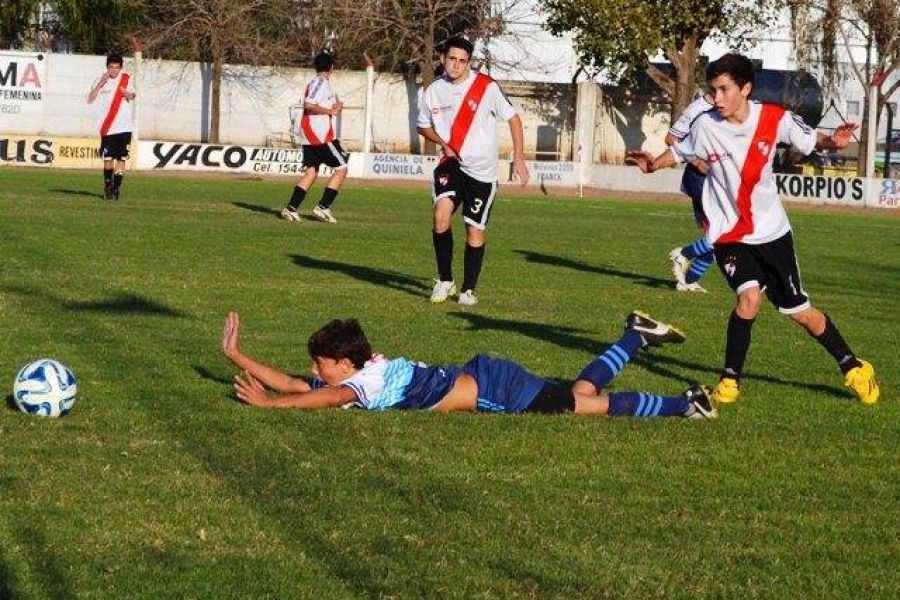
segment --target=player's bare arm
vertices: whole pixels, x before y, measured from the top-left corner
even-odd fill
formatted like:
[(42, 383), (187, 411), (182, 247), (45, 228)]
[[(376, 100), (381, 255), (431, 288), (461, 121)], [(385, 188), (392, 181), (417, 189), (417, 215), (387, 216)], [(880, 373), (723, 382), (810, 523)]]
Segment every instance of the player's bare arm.
[(343, 106), (343, 102), (337, 102), (332, 108), (327, 108), (313, 102), (304, 102), (304, 111), (312, 115), (323, 115), (336, 116), (340, 114)]
[(530, 175), (524, 159), (523, 127), (521, 119), (519, 115), (514, 115), (508, 122), (510, 129), (513, 146), (513, 171), (521, 186), (524, 186), (528, 183)]
[(260, 381), (269, 388), (282, 393), (289, 393), (308, 392), (312, 387), (303, 379), (292, 377), (275, 368), (258, 362), (243, 353), (240, 349), (239, 339), (240, 327), (240, 321), (238, 313), (232, 311), (227, 314), (222, 336), (222, 349), (224, 356), (254, 379)]
[(637, 166), (645, 173), (651, 173), (655, 171), (673, 166), (677, 162), (673, 152), (668, 149), (654, 159), (653, 155), (646, 151), (630, 151), (626, 153), (626, 164), (633, 164)]
[(836, 128), (830, 136), (820, 132), (817, 133), (817, 138), (816, 149), (823, 150), (839, 150), (847, 147), (852, 139), (853, 134), (858, 127), (857, 123), (846, 123)]
[(444, 155), (450, 158), (457, 158), (457, 154), (453, 150), (437, 133), (433, 128), (429, 127), (425, 128), (419, 126), (417, 130), (420, 135), (427, 140), (432, 142), (440, 146)]
[(107, 71), (104, 71), (98, 81), (91, 89), (88, 96), (87, 102), (92, 103), (96, 100), (97, 96), (102, 88), (109, 79), (109, 75)]
[(356, 400), (355, 392), (346, 386), (328, 386), (301, 393), (295, 393), (279, 396), (270, 396), (261, 382), (245, 370), (242, 374), (235, 376), (234, 387), (238, 399), (247, 404), (265, 408), (282, 408), (315, 409), (337, 407)]

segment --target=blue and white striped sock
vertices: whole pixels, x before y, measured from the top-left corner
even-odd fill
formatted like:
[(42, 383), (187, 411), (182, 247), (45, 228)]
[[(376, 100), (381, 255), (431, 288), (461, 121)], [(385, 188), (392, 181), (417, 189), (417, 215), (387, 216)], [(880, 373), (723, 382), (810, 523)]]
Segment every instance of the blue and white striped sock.
[(707, 240), (705, 236), (701, 236), (700, 238), (682, 248), (681, 251), (682, 255), (689, 260), (693, 260), (706, 254), (711, 253), (713, 249)]
[(627, 391), (625, 392), (617, 392), (609, 394), (609, 406), (608, 415), (615, 416), (657, 417), (678, 416), (684, 416), (688, 409), (688, 401), (682, 396), (670, 397), (640, 392)]
[(640, 334), (633, 330), (627, 330), (622, 337), (583, 369), (578, 379), (589, 381), (599, 390), (605, 388), (635, 356), (643, 346), (643, 341)]
[(685, 276), (685, 282), (689, 284), (698, 281), (708, 270), (714, 262), (714, 256), (712, 251), (709, 252), (698, 257), (693, 260)]

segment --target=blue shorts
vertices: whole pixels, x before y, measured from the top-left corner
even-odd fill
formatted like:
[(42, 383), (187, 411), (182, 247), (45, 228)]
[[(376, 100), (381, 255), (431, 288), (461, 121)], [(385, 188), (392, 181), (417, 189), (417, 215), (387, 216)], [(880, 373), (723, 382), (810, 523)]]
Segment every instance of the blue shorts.
[(701, 171), (691, 164), (686, 165), (682, 178), (681, 187), (681, 191), (691, 198), (695, 221), (701, 228), (705, 227), (706, 219), (702, 204), (703, 188), (707, 177)]
[(478, 393), (477, 407), (479, 411), (515, 413), (525, 411), (548, 382), (543, 378), (535, 376), (516, 363), (505, 359), (495, 358), (479, 353), (462, 367), (462, 372), (470, 375), (477, 381)]

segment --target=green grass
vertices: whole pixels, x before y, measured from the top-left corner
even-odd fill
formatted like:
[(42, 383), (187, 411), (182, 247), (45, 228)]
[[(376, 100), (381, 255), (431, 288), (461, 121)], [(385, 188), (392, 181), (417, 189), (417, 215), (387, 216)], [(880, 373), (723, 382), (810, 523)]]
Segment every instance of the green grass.
[[(897, 374), (900, 221), (889, 215), (790, 208), (806, 288), (817, 305), (828, 310), (857, 353), (875, 363), (882, 383), (882, 403), (868, 409), (851, 400), (832, 361), (818, 345), (767, 306), (755, 326), (743, 396), (715, 422), (560, 417), (256, 410), (234, 402), (228, 382), (234, 371), (218, 352), (221, 327), (228, 309), (242, 313), (244, 350), (294, 373), (306, 370), (305, 339), (329, 318), (357, 316), (378, 350), (434, 363), (460, 362), (481, 351), (505, 355), (550, 378), (569, 379), (619, 335), (623, 315), (638, 307), (684, 327), (689, 341), (639, 358), (613, 387), (677, 394), (693, 381), (715, 382), (733, 298), (716, 272), (707, 277), (708, 296), (674, 293), (665, 254), (695, 235), (686, 203), (519, 197), (507, 190), (495, 208), (480, 290), (481, 304), (472, 310), (427, 303), (433, 269), (428, 192), (422, 189), (376, 187), (350, 181), (335, 206), (338, 225), (281, 223), (274, 215), (289, 194), (291, 181), (128, 175), (120, 204), (99, 201), (100, 174), (0, 169), (0, 376), (10, 384), (19, 366), (43, 354), (66, 362), (78, 376), (79, 398), (71, 416), (47, 421), (6, 409), (0, 418), (0, 598), (751, 598), (897, 598), (900, 594), (900, 479)], [(456, 271), (460, 271), (462, 228), (458, 228)]]

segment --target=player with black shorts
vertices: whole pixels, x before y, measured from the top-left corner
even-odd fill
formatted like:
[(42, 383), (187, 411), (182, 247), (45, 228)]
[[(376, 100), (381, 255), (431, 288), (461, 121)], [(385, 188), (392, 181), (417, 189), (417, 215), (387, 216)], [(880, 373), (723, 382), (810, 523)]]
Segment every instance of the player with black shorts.
[(763, 292), (777, 309), (803, 327), (834, 358), (845, 378), (845, 383), (864, 405), (878, 402), (880, 392), (872, 364), (857, 358), (828, 315), (812, 306), (800, 278), (790, 222), (779, 197), (772, 169), (776, 146), (782, 142), (807, 155), (815, 148), (833, 150), (844, 148), (849, 144), (855, 124), (841, 125), (829, 136), (817, 132), (805, 124), (800, 117), (777, 105), (750, 101), (754, 78), (754, 67), (749, 58), (736, 54), (727, 54), (707, 66), (706, 77), (716, 110), (703, 113), (691, 126), (689, 135), (656, 158), (645, 152), (629, 152), (629, 159), (647, 173), (668, 167), (680, 161), (700, 160), (707, 164), (707, 180), (703, 190), (703, 208), (708, 221), (707, 238), (713, 244), (716, 262), (738, 298), (727, 327), (725, 361), (720, 380), (713, 393), (713, 399), (721, 403), (736, 402), (753, 324), (759, 311)]
[(347, 175), (347, 163), (349, 155), (344, 151), (335, 135), (335, 118), (341, 113), (343, 106), (332, 89), (330, 79), (334, 65), (333, 55), (321, 52), (314, 60), (316, 75), (306, 86), (303, 98), (303, 114), (300, 120), (299, 131), (303, 152), (302, 164), (306, 168), (296, 185), (288, 204), (280, 213), (282, 219), (292, 222), (301, 222), (298, 210), (308, 191), (317, 179), (319, 167), (325, 165), (334, 169), (320, 200), (313, 210), (313, 215), (319, 220), (331, 223), (338, 222), (330, 210)]
[(109, 200), (118, 200), (124, 176), (125, 164), (128, 158), (134, 125), (132, 104), (136, 97), (133, 79), (129, 73), (123, 71), (123, 59), (120, 54), (112, 53), (106, 58), (106, 70), (93, 84), (88, 94), (87, 103), (92, 104), (96, 103), (96, 116), (98, 129), (101, 137), (101, 155), (104, 165), (104, 199)]
[(431, 294), (431, 303), (443, 302), (457, 290), (452, 273), (453, 241), (451, 224), (452, 216), (461, 206), (466, 229), (466, 244), (464, 258), (464, 276), (458, 300), (461, 305), (474, 305), (479, 301), (474, 292), (482, 267), (485, 248), (485, 232), (497, 191), (497, 123), (504, 120), (509, 124), (513, 145), (513, 171), (523, 186), (527, 183), (529, 176), (523, 153), (523, 131), (521, 119), (496, 82), (486, 75), (471, 71), (469, 65), (473, 49), (472, 43), (464, 38), (452, 37), (443, 46), (441, 56), (445, 74), (425, 89), (419, 105), (418, 131), (427, 140), (441, 146), (443, 156), (433, 175), (433, 205), (434, 215), (433, 242), (438, 272), (438, 278)]

